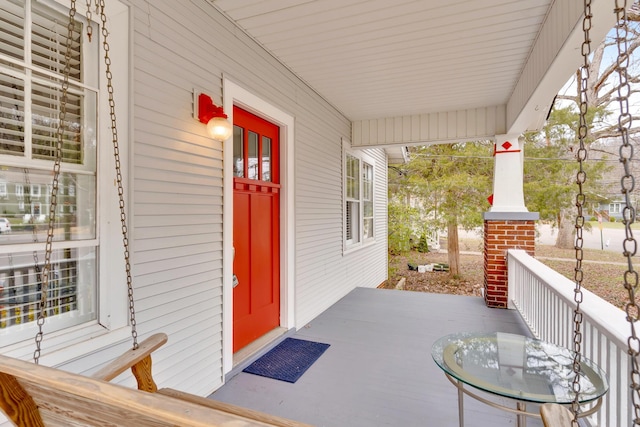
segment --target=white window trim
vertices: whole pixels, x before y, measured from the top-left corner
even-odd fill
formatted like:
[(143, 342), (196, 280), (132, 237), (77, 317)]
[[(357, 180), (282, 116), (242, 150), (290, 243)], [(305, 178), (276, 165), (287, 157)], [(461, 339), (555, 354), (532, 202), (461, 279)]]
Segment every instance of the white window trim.
[(38, 184), (31, 184), (30, 193), (30, 197), (33, 199), (39, 199), (41, 196), (41, 186)]
[[(47, 350), (43, 352), (41, 360), (44, 365), (57, 366), (71, 359), (83, 356), (121, 341), (130, 335), (127, 290), (125, 286), (115, 287), (109, 283), (127, 283), (122, 252), (122, 241), (117, 188), (113, 184), (115, 177), (113, 163), (109, 111), (104, 64), (101, 53), (98, 57), (99, 63), (99, 104), (97, 124), (100, 143), (97, 155), (98, 199), (96, 203), (98, 235), (100, 235), (98, 285), (98, 317), (96, 321), (89, 322), (48, 334), (46, 341)], [(133, 132), (129, 124), (132, 108), (131, 83), (133, 77), (129, 70), (132, 63), (133, 31), (133, 19), (130, 3), (122, 0), (115, 0), (110, 5), (108, 24), (110, 29), (119, 28), (109, 33), (110, 52), (121, 52), (111, 65), (111, 71), (118, 86), (114, 92), (118, 122), (123, 185), (127, 192), (127, 210), (131, 210), (131, 192), (128, 182), (131, 147), (125, 141), (132, 141)], [(0, 353), (19, 358), (27, 359), (32, 357), (34, 348), (33, 338), (11, 344), (0, 348)], [(69, 6), (62, 0), (37, 0), (67, 14)], [(84, 17), (86, 6), (78, 4), (78, 14)], [(36, 323), (27, 325), (30, 330)], [(127, 212), (127, 218), (133, 217)]]
[[(375, 243), (376, 239), (375, 225), (376, 221), (375, 191), (376, 185), (375, 181), (376, 173), (375, 174), (376, 167), (375, 160), (369, 155), (361, 151), (353, 150), (349, 141), (343, 138), (342, 143), (343, 148), (342, 161), (342, 199), (343, 243), (343, 254), (347, 254)], [(359, 177), (359, 209), (358, 226), (359, 240), (354, 243), (347, 242), (347, 202), (346, 177), (347, 155), (350, 155), (360, 160)], [(364, 239), (364, 205), (362, 179), (362, 163), (368, 163), (373, 169), (372, 187), (373, 209), (373, 220), (374, 224), (373, 237)]]
[(23, 184), (15, 184), (15, 190), (16, 196), (19, 200), (23, 200), (24, 198), (24, 188)]
[[(280, 201), (281, 229), (280, 227), (281, 261), (280, 326), (287, 329), (303, 327), (296, 324), (295, 307), (295, 203), (294, 199), (295, 177), (294, 161), (295, 133), (295, 117), (236, 83), (227, 76), (223, 74), (223, 110), (229, 115), (229, 119), (233, 124), (233, 106), (236, 105), (280, 126), (280, 178), (282, 187)], [(227, 218), (223, 224), (225, 236), (223, 254), (224, 273), (223, 326), (223, 373), (229, 373), (233, 368), (232, 336), (233, 328), (233, 278), (233, 201), (233, 149), (224, 150), (224, 195), (224, 200), (232, 201), (223, 204), (223, 217)], [(226, 145), (233, 141), (226, 141)]]

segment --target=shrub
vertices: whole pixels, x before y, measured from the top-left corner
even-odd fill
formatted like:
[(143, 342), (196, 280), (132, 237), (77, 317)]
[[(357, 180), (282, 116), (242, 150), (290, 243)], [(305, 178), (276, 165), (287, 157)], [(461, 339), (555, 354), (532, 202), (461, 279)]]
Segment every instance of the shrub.
[(428, 242), (427, 241), (426, 235), (427, 234), (423, 233), (421, 235), (416, 249), (417, 249), (418, 252), (425, 253), (429, 252)]

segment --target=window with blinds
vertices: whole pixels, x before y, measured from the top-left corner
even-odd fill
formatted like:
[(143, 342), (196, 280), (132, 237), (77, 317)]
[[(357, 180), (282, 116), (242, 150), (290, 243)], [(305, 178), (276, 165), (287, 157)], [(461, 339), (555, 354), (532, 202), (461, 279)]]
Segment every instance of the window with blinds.
[(358, 247), (374, 238), (374, 196), (373, 192), (374, 170), (373, 160), (363, 153), (347, 152), (345, 155), (344, 186), (344, 231), (345, 239), (344, 243), (345, 249), (352, 249)]
[(359, 174), (360, 166), (359, 159), (350, 154), (346, 154), (346, 169), (345, 173), (346, 187), (345, 225), (346, 243), (349, 245), (359, 242), (360, 202), (359, 198), (360, 190)]
[[(38, 303), (42, 295), (41, 269), (45, 258), (44, 250), (51, 206), (52, 171), (56, 153), (62, 96), (62, 85), (66, 62), (69, 17), (54, 3), (41, 0), (3, 0), (0, 4), (0, 181), (4, 183), (6, 196), (0, 199), (0, 216), (11, 222), (11, 233), (0, 233), (0, 333), (29, 333), (37, 317)], [(54, 246), (46, 309), (48, 328), (55, 330), (95, 319), (97, 315), (97, 267), (98, 239), (96, 221), (97, 179), (96, 162), (96, 129), (98, 92), (97, 29), (93, 30), (94, 43), (88, 43), (84, 34), (87, 22), (76, 21), (69, 44), (69, 86), (65, 105), (65, 120), (62, 124), (62, 160), (55, 219)]]
[(363, 207), (363, 240), (374, 238), (374, 221), (373, 198), (373, 166), (363, 161), (362, 168), (362, 189), (363, 195), (362, 199)]

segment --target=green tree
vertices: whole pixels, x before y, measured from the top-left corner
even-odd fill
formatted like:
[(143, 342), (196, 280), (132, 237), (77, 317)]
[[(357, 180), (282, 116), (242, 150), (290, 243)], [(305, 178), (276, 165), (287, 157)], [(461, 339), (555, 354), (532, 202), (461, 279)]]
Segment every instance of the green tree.
[(409, 251), (412, 247), (412, 239), (414, 232), (419, 227), (419, 213), (418, 209), (414, 208), (407, 204), (397, 200), (390, 198), (388, 209), (388, 249), (390, 254), (401, 254)]
[(460, 276), (459, 263), (458, 226), (468, 229), (482, 225), (482, 214), (489, 206), (487, 198), (491, 193), (493, 170), (493, 158), (490, 154), (493, 147), (491, 142), (484, 141), (471, 143), (443, 144), (409, 148), (410, 160), (406, 165), (399, 166), (404, 172), (390, 181), (390, 191), (395, 199), (412, 199), (419, 207), (423, 220), (438, 229), (448, 229), (448, 256), (451, 276)]
[[(576, 157), (578, 146), (574, 131), (580, 118), (570, 105), (563, 108), (554, 108), (542, 132), (525, 135), (524, 189), (525, 203), (529, 210), (539, 212), (541, 220), (549, 222), (559, 230), (556, 246), (566, 248), (573, 247), (572, 237), (575, 221), (571, 215), (572, 209), (575, 205), (576, 193), (578, 189), (576, 183), (578, 168)], [(598, 201), (603, 190), (602, 176), (613, 167), (605, 155), (594, 161), (585, 161), (584, 168), (587, 178), (583, 190), (589, 201)], [(587, 211), (582, 212), (588, 219), (590, 215)], [(594, 111), (589, 120), (593, 120), (596, 115)]]

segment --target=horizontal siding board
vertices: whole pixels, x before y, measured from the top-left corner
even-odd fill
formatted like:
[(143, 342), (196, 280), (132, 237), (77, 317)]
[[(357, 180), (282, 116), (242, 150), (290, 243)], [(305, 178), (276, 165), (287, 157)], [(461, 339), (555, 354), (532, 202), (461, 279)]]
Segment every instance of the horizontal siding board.
[[(147, 262), (136, 262), (134, 267), (137, 277), (136, 284), (139, 286), (147, 286), (161, 280), (174, 280), (179, 284), (182, 277), (202, 273), (207, 274), (215, 270), (221, 270), (222, 263), (221, 256), (210, 255), (205, 261), (199, 258), (199, 264), (185, 256), (168, 264), (165, 259), (159, 259)], [(221, 277), (217, 277), (221, 281)]]
[[(157, 191), (143, 193), (136, 198), (136, 203), (142, 205), (160, 205), (164, 204), (181, 206), (184, 205), (197, 206), (198, 209), (207, 208), (211, 206), (220, 206), (222, 203), (222, 199), (221, 192), (217, 191), (218, 194), (194, 194), (187, 192), (169, 191), (166, 189), (163, 191)], [(188, 186), (186, 186), (185, 190), (189, 190)]]
[(141, 250), (138, 258), (140, 263), (162, 260), (179, 260), (184, 259), (184, 262), (192, 265), (201, 262), (205, 262), (210, 260), (210, 253), (217, 251), (221, 251), (222, 243), (210, 242), (209, 243), (191, 244), (187, 244), (180, 246), (176, 244), (172, 246), (161, 246), (151, 249)]
[[(183, 292), (180, 287), (177, 287), (175, 281), (171, 280), (156, 281), (152, 286), (146, 286), (136, 290), (136, 296), (144, 299), (159, 298), (165, 298), (158, 300), (168, 302), (172, 301), (166, 295), (177, 292)], [(182, 286), (190, 290), (189, 295), (196, 290), (195, 292), (208, 292), (221, 293), (221, 289), (212, 289), (208, 283), (203, 289), (198, 290), (197, 286), (203, 283), (207, 283), (206, 275), (200, 274), (192, 274), (184, 277), (181, 283)], [(175, 295), (179, 298), (181, 295)], [(186, 294), (182, 296), (183, 298)]]
[(142, 240), (160, 238), (164, 238), (186, 236), (192, 236), (202, 234), (212, 235), (214, 240), (222, 240), (222, 228), (220, 224), (198, 224), (197, 221), (199, 219), (204, 222), (205, 218), (193, 217), (193, 220), (188, 222), (188, 224), (181, 224), (181, 222), (186, 220), (181, 216), (172, 221), (174, 226), (161, 230), (154, 226), (150, 226), (144, 227), (140, 226), (135, 227), (134, 238)]
[(136, 305), (138, 312), (143, 313), (148, 321), (152, 321), (155, 319), (161, 319), (165, 316), (171, 313), (181, 313), (189, 311), (198, 304), (203, 304), (198, 301), (210, 301), (214, 306), (217, 299), (221, 304), (221, 298), (217, 298), (207, 282), (204, 281), (196, 285), (192, 285), (188, 287), (178, 287), (172, 292), (165, 295), (157, 295), (151, 298), (147, 298), (143, 300), (144, 304), (140, 303)]
[[(177, 151), (191, 150), (187, 154), (192, 156), (210, 160), (222, 158), (220, 146), (210, 138), (200, 135), (194, 135), (187, 139), (184, 130), (186, 126), (194, 126), (191, 121), (186, 123), (178, 121), (171, 122), (167, 120), (163, 123), (156, 124), (145, 121), (142, 117), (137, 117), (140, 124), (140, 128), (136, 130), (136, 135), (141, 135), (140, 139), (149, 147), (154, 147)], [(141, 145), (141, 149), (146, 147)]]
[[(195, 195), (201, 197), (222, 197), (222, 192), (221, 188), (222, 182), (221, 178), (211, 177), (194, 176), (192, 180), (187, 179), (191, 176), (185, 174), (177, 175), (170, 175), (165, 173), (164, 176), (159, 171), (146, 169), (145, 179), (140, 179), (136, 181), (136, 186), (142, 192), (148, 191), (151, 195), (155, 193), (165, 194), (163, 193), (176, 194), (179, 192), (186, 195)], [(157, 182), (163, 182), (164, 186), (162, 189), (158, 189)]]
[[(315, 261), (314, 258), (316, 258), (318, 262), (326, 262), (326, 257), (333, 256), (333, 252), (337, 250), (341, 250), (342, 246), (341, 237), (342, 239), (342, 233), (334, 233), (330, 235), (319, 231), (317, 232), (306, 232), (300, 238), (304, 240), (312, 240), (316, 242), (315, 246), (310, 243), (301, 244), (297, 253), (301, 261), (305, 261), (305, 265), (312, 267)], [(320, 251), (316, 247), (321, 244), (324, 250)]]
[(173, 188), (174, 185), (181, 185), (190, 186), (190, 192), (207, 192), (206, 187), (210, 187), (217, 186), (222, 184), (222, 170), (217, 168), (211, 169), (207, 175), (196, 174), (184, 172), (173, 174), (167, 174), (166, 170), (155, 168), (141, 167), (142, 172), (140, 173), (141, 177), (136, 180), (137, 187), (147, 191), (157, 190), (157, 188), (145, 188), (146, 185), (159, 181), (163, 182), (166, 188)]
[[(222, 204), (206, 206), (201, 204), (193, 205), (189, 205), (186, 210), (184, 206), (180, 206), (173, 204), (141, 204), (136, 202), (134, 208), (134, 215), (177, 215), (184, 214), (199, 215), (222, 214)], [(161, 207), (161, 211), (157, 210)]]
[[(170, 176), (178, 176), (186, 175), (195, 176), (199, 175), (203, 177), (203, 179), (216, 174), (219, 176), (219, 169), (216, 167), (212, 169), (195, 164), (188, 168), (184, 167), (187, 166), (184, 162), (178, 163), (169, 158), (151, 157), (139, 155), (134, 155), (134, 162), (137, 167), (153, 169), (160, 171), (164, 170)], [(213, 159), (209, 159), (206, 163), (217, 166), (217, 160)], [(184, 156), (188, 156), (187, 152)], [(144, 174), (142, 178), (146, 178)]]
[[(205, 134), (205, 127), (194, 119), (180, 120), (168, 117), (164, 120), (156, 123), (147, 119), (147, 117), (158, 117), (157, 113), (150, 111), (139, 110), (139, 114), (136, 118), (140, 123), (136, 130), (137, 134), (145, 136), (145, 141), (148, 145), (162, 147), (169, 149), (190, 149), (193, 155), (198, 155), (203, 157), (222, 158), (222, 147), (220, 143), (213, 140)], [(191, 133), (185, 130), (191, 130)]]
[[(157, 353), (158, 358), (154, 353), (153, 367), (154, 375), (160, 385), (172, 388), (183, 381), (180, 374), (185, 364), (175, 366), (175, 361), (181, 359), (186, 348), (191, 352), (208, 354), (211, 359), (216, 360), (221, 356), (221, 348), (219, 344), (221, 331), (213, 327), (204, 338), (196, 332), (204, 325), (212, 325), (211, 320), (219, 321), (220, 316), (216, 313), (212, 316), (205, 303), (193, 307), (193, 315), (188, 317), (176, 315), (174, 323), (166, 328), (169, 336), (169, 341), (167, 345)], [(210, 364), (210, 369), (216, 371), (222, 367), (219, 363)], [(206, 381), (200, 381), (198, 387), (209, 386)], [(195, 389), (193, 393), (198, 394), (199, 390)], [(218, 378), (219, 374), (211, 378)], [(197, 368), (199, 365), (194, 364)]]
[[(202, 228), (200, 228), (201, 233), (197, 234), (186, 234), (184, 231), (178, 230), (179, 234), (176, 236), (167, 236), (150, 239), (146, 239), (137, 244), (136, 249), (142, 251), (155, 251), (177, 247), (187, 247), (195, 253), (201, 252), (203, 249), (212, 250), (207, 246), (217, 243), (219, 244), (220, 240), (216, 240), (213, 234), (202, 232)], [(154, 253), (153, 256), (161, 256), (157, 253)], [(174, 255), (182, 255), (177, 253)]]
[[(136, 224), (134, 233), (141, 229), (145, 232), (149, 233), (148, 229), (155, 229), (161, 232), (170, 232), (170, 228), (174, 227), (177, 222), (182, 221), (192, 225), (200, 227), (204, 226), (208, 226), (210, 230), (218, 230), (215, 226), (219, 226), (222, 220), (222, 214), (202, 216), (203, 215), (185, 215), (184, 213), (179, 215), (175, 215), (155, 216), (157, 215), (139, 216), (135, 216)], [(152, 237), (154, 235), (147, 234)]]

